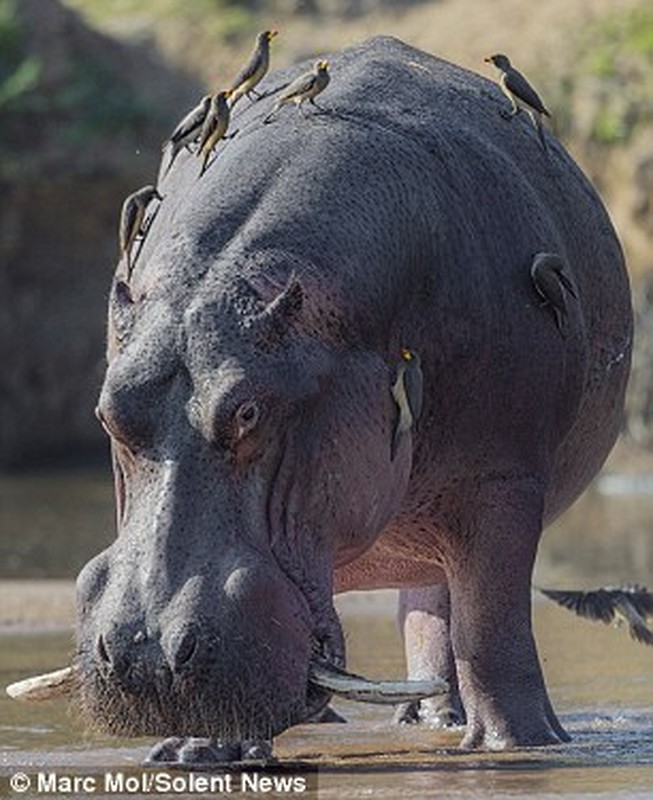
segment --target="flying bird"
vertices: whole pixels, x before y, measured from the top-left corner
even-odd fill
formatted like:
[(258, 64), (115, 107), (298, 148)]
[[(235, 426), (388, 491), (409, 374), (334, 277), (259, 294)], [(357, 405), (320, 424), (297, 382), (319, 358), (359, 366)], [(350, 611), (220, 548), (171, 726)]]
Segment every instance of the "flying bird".
[(606, 623), (627, 624), (632, 638), (641, 643), (653, 646), (653, 632), (647, 625), (646, 618), (653, 616), (653, 595), (645, 587), (638, 585), (626, 585), (621, 587), (607, 587), (585, 592), (581, 591), (541, 589), (542, 593), (562, 606), (573, 611), (580, 616)]
[(542, 305), (550, 307), (557, 327), (563, 337), (566, 333), (568, 314), (566, 293), (577, 299), (578, 292), (573, 280), (567, 271), (565, 262), (559, 254), (540, 252), (534, 256), (530, 269), (531, 280), (536, 291), (541, 298)]
[(415, 426), (421, 415), (423, 400), (423, 377), (420, 357), (414, 352), (406, 348), (401, 348), (401, 360), (397, 367), (396, 376), (391, 391), (398, 408), (398, 414), (391, 447), (391, 460), (394, 460), (399, 443), (403, 435)]
[(270, 43), (279, 33), (275, 30), (267, 30), (258, 34), (255, 46), (248, 60), (231, 85), (230, 105), (232, 108), (243, 95), (247, 95), (251, 100), (251, 95), (259, 96), (255, 89), (269, 69), (270, 53)]
[(326, 60), (318, 60), (312, 70), (301, 75), (289, 84), (277, 99), (272, 110), (262, 122), (267, 123), (278, 110), (282, 106), (289, 103), (295, 103), (299, 110), (306, 100), (315, 105), (314, 98), (326, 88), (330, 80), (328, 69), (329, 65)]
[(129, 195), (122, 204), (119, 227), (119, 245), (121, 257), (126, 257), (127, 263), (127, 280), (131, 277), (133, 265), (131, 261), (131, 250), (136, 239), (139, 235), (144, 236), (146, 231), (145, 224), (145, 215), (150, 202), (155, 198), (161, 201), (162, 197), (154, 186), (148, 185)]
[(486, 58), (485, 62), (493, 64), (499, 71), (499, 83), (503, 92), (511, 102), (512, 109), (509, 115), (512, 119), (522, 108), (527, 111), (537, 131), (542, 148), (547, 150), (541, 119), (542, 115), (550, 117), (550, 113), (544, 105), (539, 95), (524, 76), (516, 69), (512, 65), (508, 57), (503, 54), (496, 54)]

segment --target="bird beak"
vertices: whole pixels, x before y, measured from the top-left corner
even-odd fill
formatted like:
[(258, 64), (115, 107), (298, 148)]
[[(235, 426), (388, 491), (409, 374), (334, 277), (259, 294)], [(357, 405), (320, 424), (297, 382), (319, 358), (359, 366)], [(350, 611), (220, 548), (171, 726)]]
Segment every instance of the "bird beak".
[(486, 57), (485, 59), (484, 57), (484, 62), (488, 63), (492, 63), (492, 61), (491, 57)]
[(268, 41), (270, 41), (278, 35), (278, 31), (277, 30), (273, 30), (268, 33)]

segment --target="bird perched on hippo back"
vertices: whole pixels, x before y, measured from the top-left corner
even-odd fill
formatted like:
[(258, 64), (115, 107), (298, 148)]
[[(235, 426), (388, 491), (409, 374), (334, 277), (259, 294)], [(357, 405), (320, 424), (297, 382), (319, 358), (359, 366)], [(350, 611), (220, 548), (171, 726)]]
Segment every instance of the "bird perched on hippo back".
[(574, 299), (578, 300), (578, 292), (568, 267), (559, 254), (541, 252), (534, 256), (530, 269), (530, 274), (533, 285), (541, 300), (541, 304), (549, 308), (554, 318), (557, 327), (563, 337), (566, 335), (568, 317), (567, 294), (571, 295)]
[(162, 197), (154, 186), (148, 185), (138, 190), (127, 197), (123, 203), (121, 210), (119, 226), (119, 243), (121, 258), (126, 256), (127, 266), (127, 277), (129, 281), (133, 265), (131, 258), (131, 251), (137, 236), (145, 234), (145, 218), (147, 209), (152, 200), (157, 199), (161, 201)]
[(204, 123), (211, 106), (211, 94), (204, 95), (199, 103), (185, 115), (175, 128), (171, 135), (163, 144), (163, 149), (169, 148), (169, 160), (164, 174), (168, 172), (172, 166), (177, 155), (183, 148), (188, 146), (199, 138)]
[(318, 60), (312, 70), (301, 75), (285, 88), (277, 99), (271, 111), (262, 122), (268, 123), (274, 114), (285, 104), (294, 103), (300, 111), (304, 102), (308, 101), (313, 105), (317, 105), (313, 99), (328, 86), (330, 79), (328, 70), (329, 64), (327, 60)]
[(491, 63), (498, 69), (500, 74), (499, 81), (501, 89), (511, 102), (512, 109), (508, 116), (513, 117), (522, 109), (527, 111), (537, 131), (543, 151), (547, 149), (541, 121), (541, 116), (551, 116), (538, 94), (525, 77), (516, 69), (512, 65), (508, 57), (503, 54), (495, 54), (485, 59), (486, 63)]
[(395, 380), (392, 386), (392, 395), (397, 405), (398, 412), (391, 447), (391, 460), (394, 460), (401, 438), (415, 426), (421, 415), (423, 400), (423, 377), (420, 358), (418, 354), (406, 348), (401, 349), (401, 361), (397, 367)]
[(197, 156), (202, 158), (202, 165), (200, 176), (204, 174), (210, 157), (219, 141), (225, 137), (230, 121), (230, 109), (228, 101), (232, 93), (228, 90), (216, 93), (211, 100), (209, 109), (202, 126), (197, 153)]
[(273, 38), (277, 36), (278, 32), (274, 30), (267, 30), (258, 34), (255, 46), (247, 62), (232, 83), (230, 88), (231, 92), (229, 102), (232, 108), (243, 95), (258, 95), (255, 91), (255, 87), (259, 84), (269, 69), (270, 53), (270, 44)]

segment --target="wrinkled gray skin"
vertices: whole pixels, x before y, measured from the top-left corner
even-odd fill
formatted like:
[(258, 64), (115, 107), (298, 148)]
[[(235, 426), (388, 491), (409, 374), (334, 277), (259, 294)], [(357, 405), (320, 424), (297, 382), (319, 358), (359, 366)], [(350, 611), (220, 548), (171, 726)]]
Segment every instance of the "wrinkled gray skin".
[[(198, 159), (183, 151), (158, 189), (165, 196), (138, 256), (129, 288), (120, 266), (111, 292), (108, 365), (97, 412), (111, 438), (116, 483), (118, 538), (79, 575), (78, 664), (82, 671), (84, 707), (100, 726), (119, 734), (217, 738), (224, 742), (267, 739), (324, 707), (329, 695), (306, 687), (311, 651), (343, 664), (343, 640), (332, 602), (333, 591), (399, 586), (410, 676), (442, 675), (453, 683), (445, 704), (426, 701), (404, 713), (442, 724), (467, 716), (463, 747), (501, 748), (552, 743), (566, 738), (547, 697), (531, 628), (530, 577), (542, 527), (574, 501), (601, 465), (617, 435), (630, 359), (632, 310), (621, 251), (605, 211), (590, 185), (552, 136), (545, 155), (527, 119), (503, 120), (504, 98), (496, 84), (387, 38), (377, 38), (329, 59), (333, 78), (319, 108), (303, 116), (285, 108), (269, 126), (260, 124), (282, 86), (307, 66), (267, 76), (265, 100), (240, 106), (231, 125), (239, 134), (222, 144), (201, 180)], [(570, 301), (567, 336), (563, 339), (530, 282), (530, 259), (540, 250), (564, 257), (580, 297)], [(390, 458), (396, 414), (390, 389), (402, 346), (421, 355), (425, 389), (423, 417)]]

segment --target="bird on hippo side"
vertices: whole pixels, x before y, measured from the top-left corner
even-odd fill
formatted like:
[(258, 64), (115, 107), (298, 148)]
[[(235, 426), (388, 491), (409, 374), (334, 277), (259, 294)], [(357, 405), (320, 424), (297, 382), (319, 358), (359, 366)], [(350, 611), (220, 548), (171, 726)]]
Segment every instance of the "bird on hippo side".
[[(129, 281), (119, 265), (109, 303), (108, 364), (97, 410), (112, 445), (119, 537), (85, 567), (78, 579), (77, 679), (82, 706), (96, 725), (119, 735), (173, 737), (155, 755), (166, 760), (235, 759), (324, 709), (345, 666), (345, 648), (332, 594), (353, 589), (398, 588), (409, 680), (448, 682), (438, 699), (406, 696), (414, 717), (466, 723), (462, 747), (496, 749), (556, 743), (567, 739), (546, 692), (531, 625), (531, 574), (542, 529), (575, 500), (599, 469), (617, 437), (632, 343), (630, 294), (621, 249), (601, 201), (578, 167), (548, 131), (546, 152), (520, 115), (506, 126), (501, 89), (484, 78), (386, 36), (328, 56), (332, 78), (317, 110), (280, 116), (263, 126), (279, 92), (309, 64), (267, 74), (263, 100), (233, 109), (238, 135), (219, 143), (219, 155), (199, 181), (196, 157), (182, 149), (159, 185), (163, 197)], [(564, 334), (534, 288), (530, 265), (538, 252), (559, 257), (575, 294), (565, 306)], [(418, 425), (398, 421), (397, 373), (404, 349), (419, 355), (421, 413)]]

